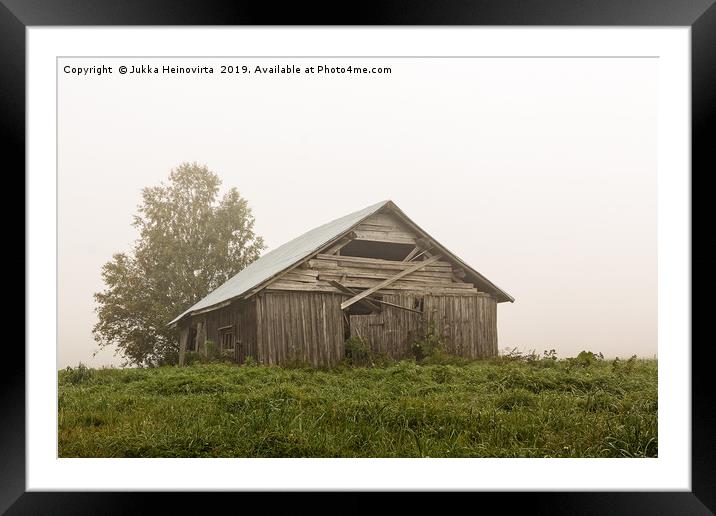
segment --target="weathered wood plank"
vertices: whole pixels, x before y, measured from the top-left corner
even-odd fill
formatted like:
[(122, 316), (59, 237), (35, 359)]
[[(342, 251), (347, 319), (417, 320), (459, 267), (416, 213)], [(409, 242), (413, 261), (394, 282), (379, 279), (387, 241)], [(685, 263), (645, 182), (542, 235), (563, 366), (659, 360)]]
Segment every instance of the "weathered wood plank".
[[(386, 301), (369, 297), (359, 301), (362, 303), (369, 302), (369, 307), (374, 310), (379, 311), (378, 307), (372, 303), (376, 303), (417, 313), (422, 313), (421, 311), (413, 309)], [(329, 280), (331, 284), (343, 292), (349, 295), (353, 296), (358, 295), (358, 292), (346, 287), (337, 281)]]
[[(340, 263), (352, 262), (358, 264), (362, 264), (379, 265), (389, 267), (405, 268), (411, 266), (403, 262), (399, 261), (360, 257), (340, 255), (333, 255), (317, 254), (316, 259), (321, 260), (334, 261)], [(452, 263), (445, 261), (440, 262), (435, 262), (431, 265), (434, 267), (446, 267), (452, 269)]]
[(337, 253), (344, 247), (356, 238), (357, 234), (353, 231), (349, 232), (346, 236), (337, 243), (322, 253), (324, 254), (333, 255)]
[(189, 334), (189, 326), (187, 323), (179, 332), (179, 357), (178, 361), (180, 366), (184, 365), (186, 351)]
[[(342, 274), (331, 271), (327, 271), (319, 276), (323, 280), (318, 280), (317, 285), (324, 281), (333, 280), (353, 282), (357, 288), (368, 288), (390, 278), (396, 274), (382, 274), (378, 275), (368, 274)], [(469, 283), (461, 282), (456, 283), (444, 278), (439, 278), (409, 275), (411, 276), (401, 278), (397, 283), (404, 286), (412, 286), (429, 288), (431, 287), (476, 290), (473, 284)], [(308, 283), (290, 282), (297, 285), (308, 284)]]
[(421, 249), (419, 245), (416, 245), (410, 252), (402, 261), (407, 262), (411, 260), (420, 250)]
[[(334, 279), (325, 279), (319, 276), (320, 281), (326, 281), (330, 284), (335, 287), (342, 292), (353, 296), (358, 293), (343, 285), (338, 281)], [(360, 301), (360, 302), (367, 307), (372, 310), (376, 311), (380, 311), (380, 307), (374, 303), (371, 299), (367, 298)]]
[(388, 231), (376, 231), (356, 230), (356, 236), (355, 240), (360, 241), (370, 241), (403, 244), (415, 244), (415, 237), (411, 235), (398, 232)]
[[(323, 269), (318, 272), (318, 275), (346, 276), (355, 278), (378, 279), (388, 279), (398, 272), (398, 270), (372, 269), (341, 268), (335, 269)], [(426, 271), (418, 270), (403, 280), (408, 281), (416, 281), (421, 280), (445, 283), (454, 283), (450, 272), (434, 271)], [(459, 283), (466, 283), (461, 281)]]
[(356, 302), (383, 288), (390, 286), (390, 285), (403, 277), (408, 275), (431, 263), (433, 263), (439, 259), (441, 255), (437, 255), (431, 258), (402, 271), (390, 278), (389, 278), (346, 301), (341, 304), (341, 309), (344, 310)]

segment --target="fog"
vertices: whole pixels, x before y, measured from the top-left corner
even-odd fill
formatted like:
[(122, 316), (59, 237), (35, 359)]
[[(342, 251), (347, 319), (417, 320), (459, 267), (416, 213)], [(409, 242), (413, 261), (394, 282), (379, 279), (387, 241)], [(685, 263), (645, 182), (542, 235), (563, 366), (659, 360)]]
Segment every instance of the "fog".
[[(130, 224), (141, 198), (141, 189), (166, 180), (171, 169), (185, 161), (204, 163), (221, 177), (224, 189), (234, 185), (249, 202), (256, 220), (255, 229), (271, 249), (311, 228), (384, 199), (390, 199), (427, 232), (517, 300), (498, 305), (499, 349), (554, 350), (563, 358), (585, 349), (611, 356), (657, 355), (657, 275), (656, 230), (657, 89), (656, 60), (648, 59), (276, 59), (244, 59), (241, 64), (313, 66), (317, 64), (391, 67), (391, 74), (250, 74), (58, 74), (58, 368), (83, 362), (94, 367), (121, 363), (109, 348), (99, 352), (91, 333), (95, 319), (93, 293), (103, 289), (99, 268), (116, 252), (129, 250), (137, 234)], [(77, 59), (61, 59), (58, 66), (212, 66), (216, 73), (224, 59)]]

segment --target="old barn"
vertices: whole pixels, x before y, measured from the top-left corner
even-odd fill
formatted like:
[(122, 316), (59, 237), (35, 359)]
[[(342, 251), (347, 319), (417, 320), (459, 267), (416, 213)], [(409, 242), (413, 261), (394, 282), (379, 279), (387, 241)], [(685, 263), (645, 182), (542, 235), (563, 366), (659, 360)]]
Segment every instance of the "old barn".
[(412, 343), (429, 328), (442, 336), (446, 352), (472, 358), (495, 356), (497, 352), (496, 304), (514, 299), (439, 243), (413, 222), (391, 201), (384, 201), (320, 226), (265, 254), (169, 323), (179, 329), (180, 364), (188, 351), (206, 352), (209, 340), (242, 363), (249, 355), (262, 364), (281, 364), (296, 361), (318, 366), (335, 364), (344, 357), (346, 340), (351, 336), (361, 336), (374, 351), (399, 359), (409, 356)]

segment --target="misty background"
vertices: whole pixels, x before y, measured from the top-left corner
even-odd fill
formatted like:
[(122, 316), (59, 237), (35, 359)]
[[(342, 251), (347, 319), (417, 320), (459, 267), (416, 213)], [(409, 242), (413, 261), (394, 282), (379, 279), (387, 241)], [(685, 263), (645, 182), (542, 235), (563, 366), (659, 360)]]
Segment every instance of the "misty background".
[[(128, 251), (137, 234), (130, 224), (141, 198), (141, 189), (167, 180), (170, 170), (186, 160), (205, 164), (222, 178), (224, 191), (235, 185), (254, 211), (256, 233), (264, 238), (270, 250), (316, 226), (388, 198), (431, 235), (517, 300), (498, 305), (498, 347), (538, 351), (555, 349), (561, 358), (587, 349), (608, 356), (657, 355), (657, 265), (656, 240), (657, 76), (654, 58), (381, 59), (377, 58), (261, 59), (100, 59), (66, 58), (58, 61), (58, 368), (82, 362), (95, 367), (122, 363), (108, 348), (99, 352), (90, 330), (96, 321), (92, 294), (103, 289), (99, 268), (116, 252)], [(391, 66), (391, 75), (220, 75), (220, 64), (272, 65)], [(62, 74), (63, 66), (214, 66), (215, 75), (121, 75), (81, 76)]]

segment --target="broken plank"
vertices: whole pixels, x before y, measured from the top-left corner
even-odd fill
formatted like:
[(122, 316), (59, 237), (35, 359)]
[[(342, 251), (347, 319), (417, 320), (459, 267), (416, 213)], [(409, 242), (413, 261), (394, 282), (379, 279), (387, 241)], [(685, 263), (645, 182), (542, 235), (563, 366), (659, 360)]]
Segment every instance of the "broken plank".
[(441, 255), (437, 255), (431, 258), (402, 271), (397, 274), (370, 288), (348, 300), (341, 304), (341, 308), (343, 310), (358, 301), (368, 296), (372, 293), (388, 286), (403, 277), (411, 273), (416, 271), (425, 266), (435, 262), (440, 259)]
[(411, 260), (420, 250), (420, 246), (416, 245), (406, 257), (402, 260), (403, 262), (407, 262)]
[[(345, 293), (349, 295), (355, 295), (356, 292), (344, 286), (336, 280), (327, 280), (329, 284), (330, 284)], [(380, 307), (373, 303), (373, 300), (363, 299), (360, 302), (367, 306), (372, 310), (376, 311), (380, 311)]]
[(340, 251), (344, 247), (355, 239), (357, 235), (355, 232), (350, 232), (342, 239), (337, 243), (324, 252), (323, 254), (333, 255)]
[[(422, 314), (421, 311), (409, 308), (399, 305), (385, 301), (369, 297), (370, 301), (389, 306), (413, 312)], [(351, 289), (334, 280), (327, 280), (330, 284), (349, 295), (356, 295), (359, 293)], [(366, 298), (360, 301), (365, 302)]]

